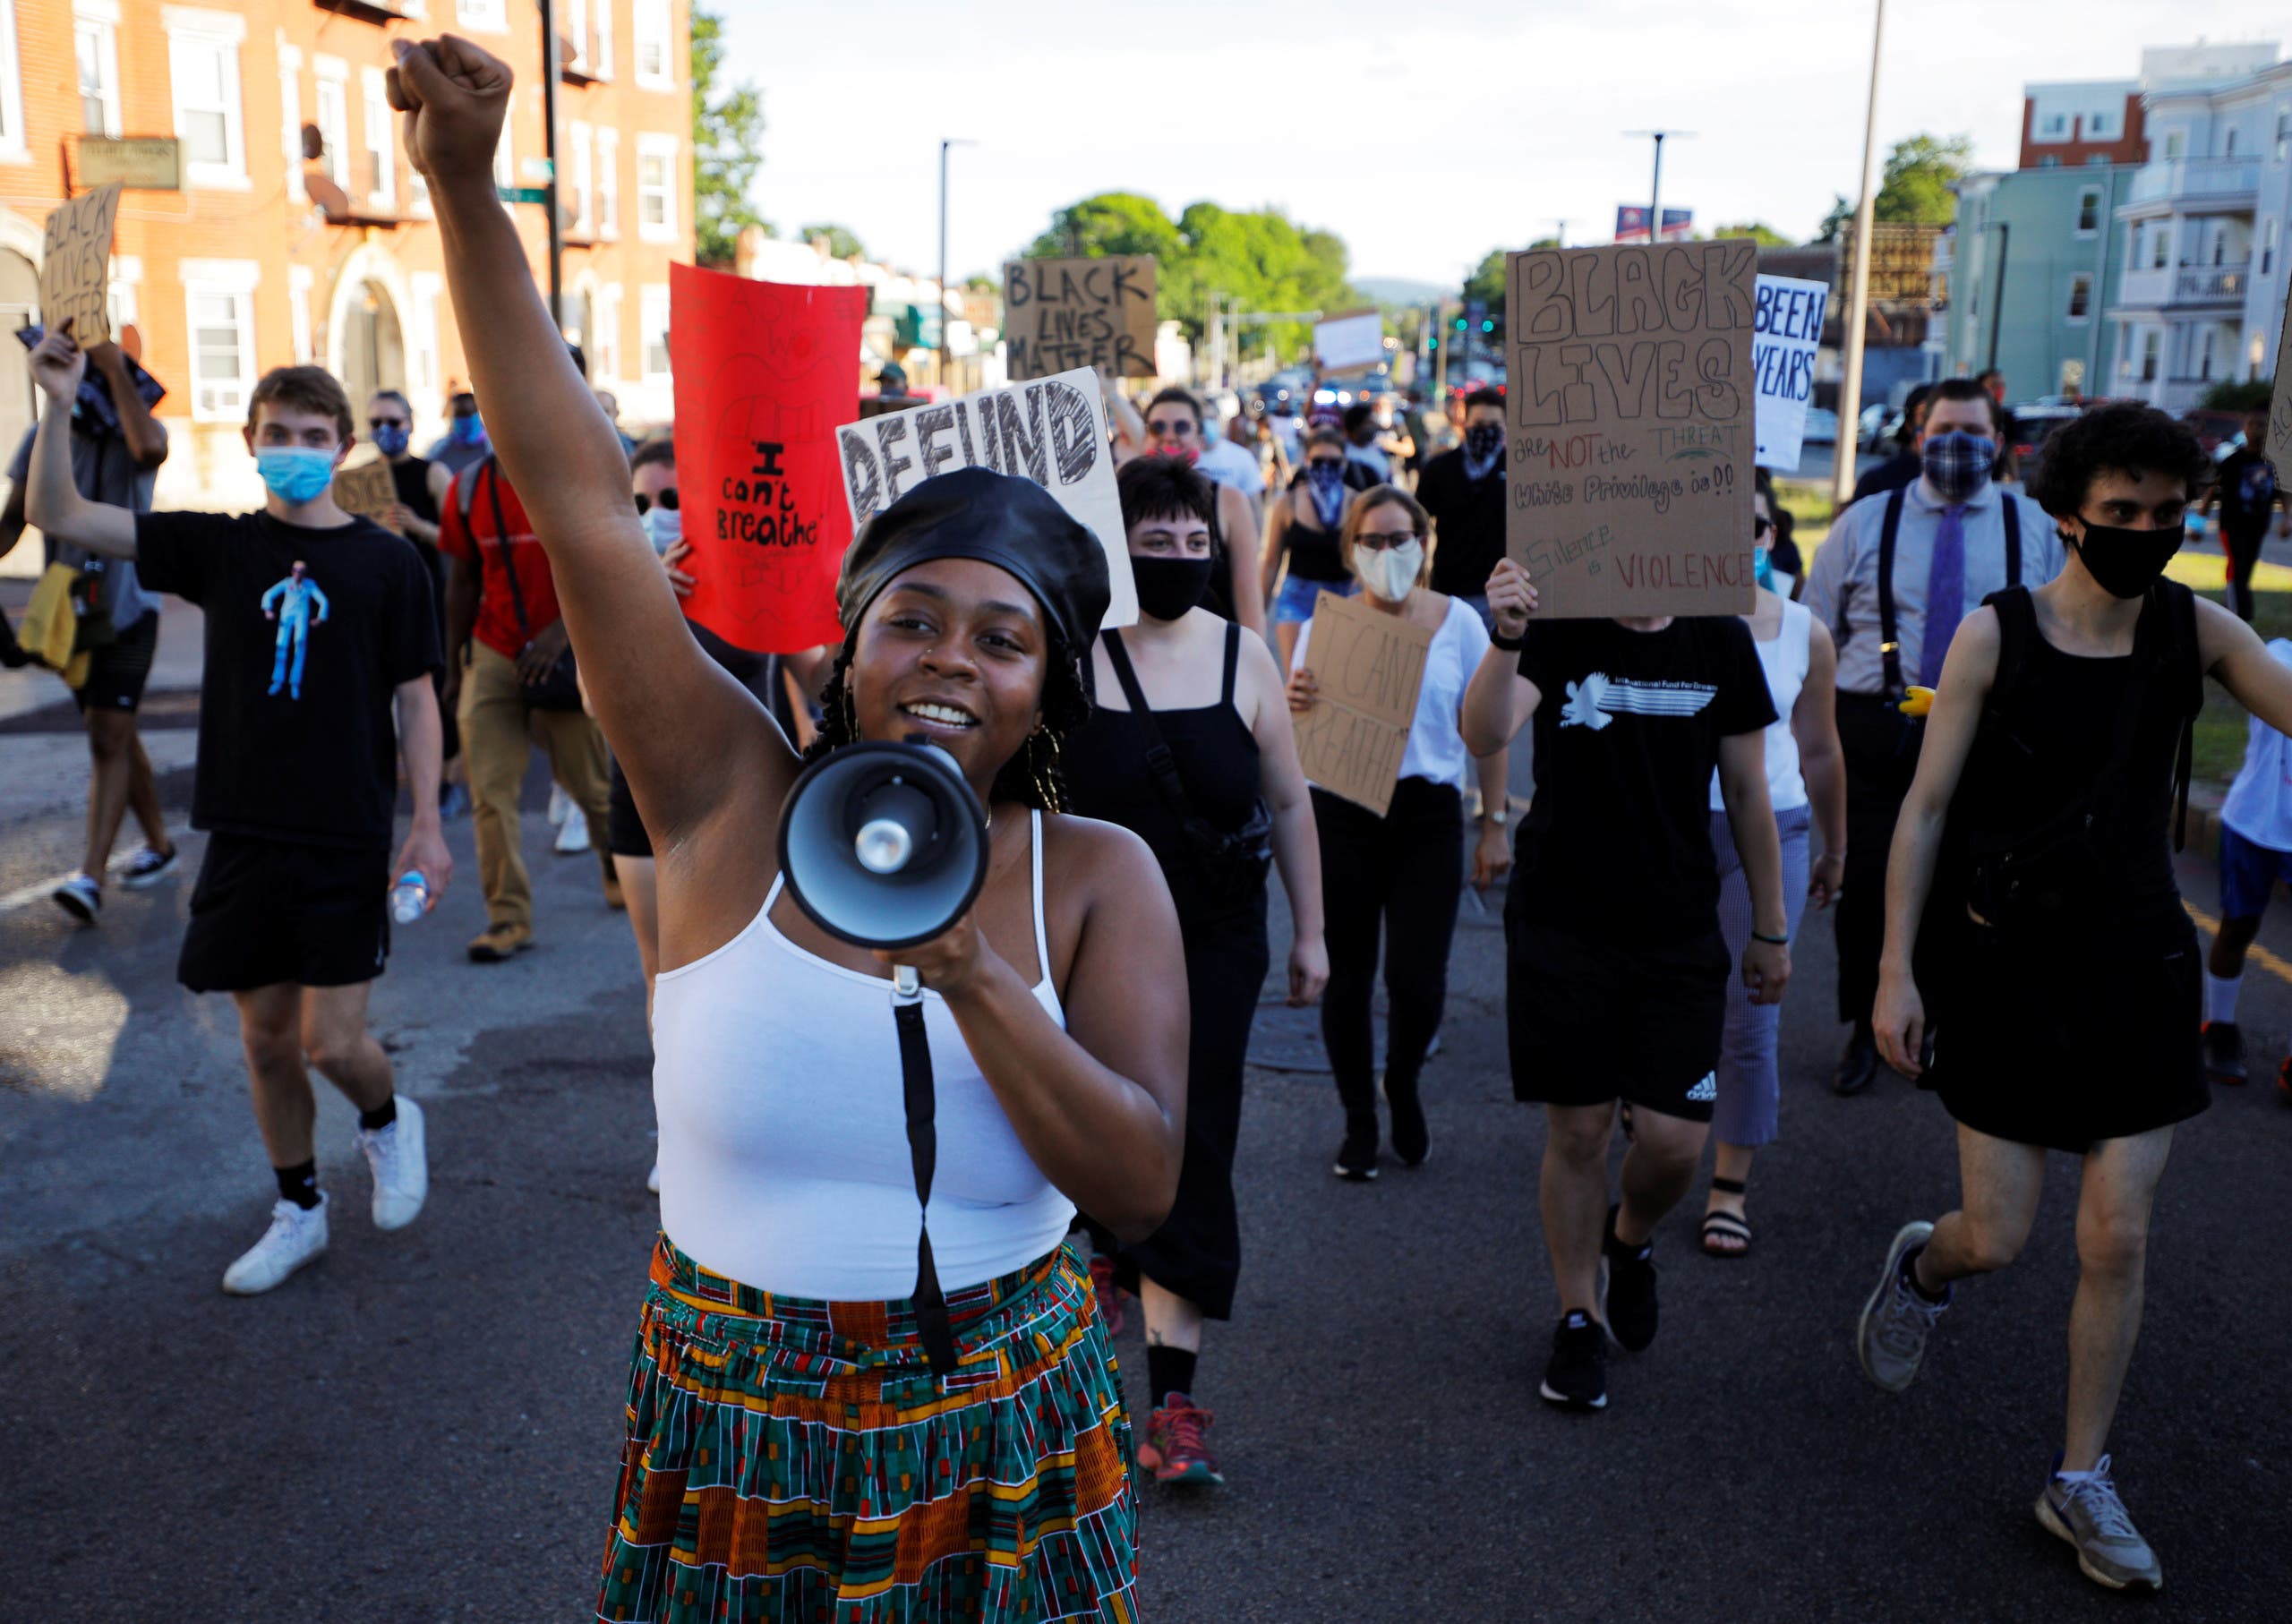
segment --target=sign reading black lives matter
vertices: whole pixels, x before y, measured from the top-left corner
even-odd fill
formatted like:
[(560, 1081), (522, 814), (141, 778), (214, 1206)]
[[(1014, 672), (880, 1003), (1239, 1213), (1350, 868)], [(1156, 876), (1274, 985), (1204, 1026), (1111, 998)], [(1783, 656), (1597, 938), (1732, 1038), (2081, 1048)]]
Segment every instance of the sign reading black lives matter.
[(1004, 295), (1008, 374), (1013, 380), (1030, 380), (1082, 368), (1103, 368), (1114, 378), (1155, 376), (1157, 261), (1150, 254), (1014, 261), (1005, 264)]
[(980, 466), (1040, 484), (1095, 537), (1107, 554), (1112, 600), (1102, 627), (1132, 626), (1139, 611), (1104, 409), (1095, 373), (1076, 369), (1056, 377), (983, 391), (847, 424), (836, 430), (842, 471), (855, 530), (923, 481), (955, 468)]
[(71, 321), (73, 338), (84, 348), (111, 338), (107, 311), (108, 266), (120, 187), (114, 183), (56, 208), (46, 223), (39, 284), (42, 323), (53, 331)]
[(1745, 238), (1706, 243), (1535, 251), (1508, 255), (1508, 554), (1529, 570), (1540, 596), (1537, 619), (1740, 612), (1754, 606), (1752, 511), (1754, 397), (1751, 351), (1755, 313), (1756, 246)]

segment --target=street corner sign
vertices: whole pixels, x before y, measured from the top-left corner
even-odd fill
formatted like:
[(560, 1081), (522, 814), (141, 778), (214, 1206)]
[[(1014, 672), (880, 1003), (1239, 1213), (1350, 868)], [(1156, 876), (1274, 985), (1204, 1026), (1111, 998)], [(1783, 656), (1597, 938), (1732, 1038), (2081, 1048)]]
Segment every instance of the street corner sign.
[(1112, 598), (1101, 628), (1134, 625), (1139, 610), (1098, 375), (1078, 368), (1055, 376), (931, 403), (843, 425), (836, 431), (844, 490), (853, 526), (862, 526), (924, 480), (959, 468), (976, 466), (1031, 481), (1049, 491), (1069, 515), (1088, 529), (1106, 552)]
[(1005, 337), (1008, 375), (1014, 381), (1032, 380), (1075, 370), (1102, 368), (1113, 377), (1150, 377), (1156, 373), (1157, 261), (1150, 254), (1087, 258), (1013, 261), (1004, 266)]
[[(1826, 283), (1761, 275), (1757, 278), (1752, 360), (1756, 389), (1754, 430), (1756, 465), (1778, 472), (1794, 472), (1799, 465), (1829, 291)], [(1850, 426), (1842, 422), (1841, 433), (1847, 433)]]
[(759, 653), (794, 653), (842, 640), (834, 588), (853, 532), (851, 515), (842, 499), (834, 427), (857, 410), (867, 289), (775, 284), (671, 263), (669, 346), (673, 373), (683, 539), (692, 550), (683, 567), (697, 581), (683, 607), (688, 618), (738, 647)]
[(1433, 633), (1404, 620), (1324, 590), (1318, 596), (1301, 662), (1313, 672), (1319, 691), (1313, 706), (1295, 720), (1299, 762), (1309, 782), (1383, 816), (1389, 808), (1398, 782)]
[(1756, 462), (1752, 346), (1756, 319), (1756, 246), (1747, 238), (1698, 243), (1533, 251), (1508, 255), (1507, 551), (1535, 581), (1541, 619), (1745, 613), (1754, 606), (1751, 494)]
[(332, 493), (336, 505), (346, 512), (363, 516), (381, 523), (383, 515), (398, 500), (392, 470), (387, 461), (379, 458), (341, 468), (334, 477)]
[(2268, 457), (2280, 471), (2292, 466), (2292, 354), (2285, 348), (2287, 338), (2292, 338), (2292, 287), (2288, 287), (2286, 307), (2280, 329), (2270, 414), (2266, 451)]
[(73, 321), (73, 337), (83, 348), (110, 339), (107, 309), (110, 251), (121, 187), (113, 183), (59, 206), (47, 218), (38, 282), (42, 323), (52, 332), (67, 321)]
[(1381, 312), (1369, 310), (1332, 315), (1316, 322), (1314, 329), (1314, 351), (1320, 368), (1327, 373), (1373, 367), (1385, 360), (1383, 321)]
[(180, 140), (174, 138), (109, 138), (90, 135), (79, 139), (76, 153), (80, 182), (89, 186), (116, 184), (126, 189), (181, 191)]

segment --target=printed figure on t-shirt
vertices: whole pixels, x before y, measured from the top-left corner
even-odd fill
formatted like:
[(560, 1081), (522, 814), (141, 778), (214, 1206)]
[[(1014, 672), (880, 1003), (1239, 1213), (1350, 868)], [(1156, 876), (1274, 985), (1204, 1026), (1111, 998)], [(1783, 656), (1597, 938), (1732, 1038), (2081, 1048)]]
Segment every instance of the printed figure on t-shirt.
[[(265, 619), (277, 620), (279, 626), (269, 695), (276, 696), (283, 686), (288, 686), (291, 697), (299, 701), (311, 626), (325, 622), (330, 607), (325, 593), (305, 577), (305, 563), (298, 560), (292, 564), (289, 575), (267, 590), (261, 602)], [(316, 621), (311, 619), (311, 605), (316, 603)]]

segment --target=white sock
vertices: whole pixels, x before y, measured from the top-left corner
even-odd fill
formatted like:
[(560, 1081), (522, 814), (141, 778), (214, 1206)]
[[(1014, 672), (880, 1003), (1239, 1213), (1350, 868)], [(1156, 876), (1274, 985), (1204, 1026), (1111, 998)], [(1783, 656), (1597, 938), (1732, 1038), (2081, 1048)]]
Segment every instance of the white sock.
[(2205, 977), (2205, 1018), (2208, 1022), (2234, 1023), (2243, 974), (2224, 978), (2214, 975), (2208, 970)]

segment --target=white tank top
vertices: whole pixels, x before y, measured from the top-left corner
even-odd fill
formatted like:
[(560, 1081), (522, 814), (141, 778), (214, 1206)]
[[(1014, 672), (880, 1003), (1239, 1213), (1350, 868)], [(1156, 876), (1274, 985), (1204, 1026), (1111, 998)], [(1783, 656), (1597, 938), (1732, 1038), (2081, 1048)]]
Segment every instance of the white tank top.
[[(1783, 604), (1783, 622), (1774, 640), (1754, 640), (1778, 719), (1765, 732), (1765, 757), (1772, 809), (1779, 812), (1808, 806), (1809, 797), (1800, 770), (1799, 748), (1791, 724), (1792, 712), (1809, 671), (1812, 613), (1803, 604), (1785, 599)], [(1715, 772), (1711, 791), (1711, 810), (1725, 810), (1719, 779)]]
[[(708, 955), (657, 976), (654, 1027), (663, 1231), (705, 1269), (750, 1286), (798, 1297), (879, 1302), (913, 1295), (921, 1213), (909, 1150), (892, 982), (830, 962), (790, 941), (768, 918), (783, 890), (776, 877), (762, 909), (740, 936)], [(942, 999), (922, 994), (934, 1073), (937, 1153), (928, 1222), (942, 1286), (950, 1293), (1023, 1268), (1060, 1244), (1076, 1209), (1031, 1160)], [(1031, 827), (1033, 915), (1039, 979), (1032, 993), (1063, 1029), (1063, 1010), (1051, 980), (1043, 914), (1040, 813)]]

